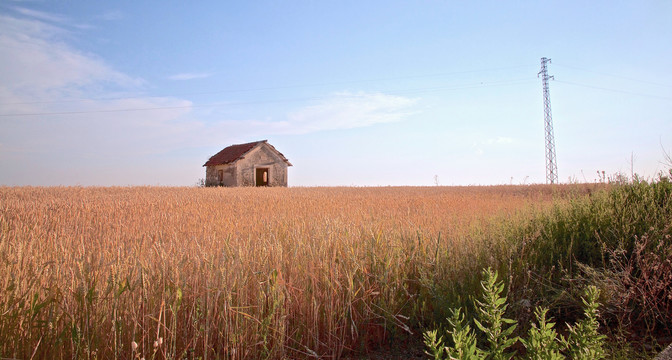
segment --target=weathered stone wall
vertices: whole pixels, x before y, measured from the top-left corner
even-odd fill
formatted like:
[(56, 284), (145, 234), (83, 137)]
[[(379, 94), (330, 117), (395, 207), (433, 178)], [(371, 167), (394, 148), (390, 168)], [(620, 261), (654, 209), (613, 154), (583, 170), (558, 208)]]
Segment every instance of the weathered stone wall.
[[(206, 186), (255, 186), (255, 172), (257, 168), (268, 168), (268, 186), (282, 186), (286, 187), (288, 184), (288, 167), (287, 165), (268, 144), (264, 143), (256, 147), (233, 164), (210, 166), (206, 166)], [(218, 181), (218, 170), (224, 170), (224, 177), (222, 182)]]
[[(221, 165), (209, 166), (206, 167), (206, 186), (236, 186), (236, 167), (230, 164)], [(218, 171), (223, 169), (223, 180), (220, 182), (218, 178)]]
[(255, 186), (255, 168), (269, 168), (269, 173), (268, 186), (282, 186), (286, 187), (288, 185), (287, 178), (287, 164), (280, 158), (276, 154), (268, 145), (264, 143), (252, 150), (236, 163), (237, 167), (237, 177), (239, 186)]

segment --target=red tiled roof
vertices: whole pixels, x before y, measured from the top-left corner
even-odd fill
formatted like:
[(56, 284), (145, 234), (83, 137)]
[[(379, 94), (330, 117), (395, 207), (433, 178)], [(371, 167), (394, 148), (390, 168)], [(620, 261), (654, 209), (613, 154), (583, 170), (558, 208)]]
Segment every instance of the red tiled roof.
[[(263, 143), (267, 143), (267, 140), (262, 140), (249, 143), (232, 145), (225, 148), (210, 158), (203, 166), (208, 166), (226, 164), (232, 163), (240, 159), (247, 153), (259, 144)], [(272, 145), (268, 144), (281, 158), (284, 161), (290, 166), (292, 166), (282, 153), (278, 152)]]

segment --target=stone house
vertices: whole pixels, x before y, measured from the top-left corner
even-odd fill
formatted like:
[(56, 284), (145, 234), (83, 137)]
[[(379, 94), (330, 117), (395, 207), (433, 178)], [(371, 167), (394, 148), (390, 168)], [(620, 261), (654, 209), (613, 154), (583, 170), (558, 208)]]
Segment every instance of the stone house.
[(240, 186), (288, 186), (288, 167), (292, 165), (284, 155), (277, 150), (265, 140), (228, 146), (213, 156), (203, 165), (206, 169), (205, 186), (225, 186), (229, 187)]

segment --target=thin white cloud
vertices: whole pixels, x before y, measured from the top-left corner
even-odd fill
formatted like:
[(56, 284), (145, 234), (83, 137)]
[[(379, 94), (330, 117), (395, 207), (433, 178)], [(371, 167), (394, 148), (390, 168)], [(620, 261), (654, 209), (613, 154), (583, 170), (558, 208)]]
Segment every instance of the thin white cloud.
[(39, 20), (58, 23), (61, 24), (65, 23), (68, 21), (67, 17), (55, 14), (34, 10), (22, 7), (13, 7), (14, 11), (23, 15), (29, 17)]
[(169, 76), (168, 79), (173, 80), (179, 80), (177, 81), (188, 80), (206, 78), (213, 76), (213, 74), (211, 73), (179, 73), (181, 74), (177, 74)]
[(488, 139), (484, 141), (483, 140), (483, 144), (492, 145), (501, 145), (510, 144), (514, 143), (514, 139), (509, 137), (507, 137), (497, 136), (499, 137)]
[(227, 120), (204, 124), (199, 131), (200, 135), (199, 140), (203, 146), (218, 146), (229, 141), (241, 141), (245, 139), (267, 138), (276, 135), (286, 135), (307, 134), (322, 131), (352, 129), (372, 126), (378, 124), (402, 121), (407, 117), (417, 112), (414, 108), (419, 99), (416, 99), (379, 93), (352, 92), (343, 92), (334, 94), (315, 104), (305, 106), (290, 112), (282, 119), (275, 118), (234, 120)]
[(360, 92), (356, 93), (342, 92), (334, 95), (317, 104), (308, 106), (288, 114), (287, 119), (283, 124), (288, 132), (295, 133), (306, 133), (325, 130), (347, 129), (365, 127), (377, 124), (395, 122), (399, 121), (413, 113), (411, 107), (417, 103), (416, 99), (380, 93), (370, 93)]
[(234, 121), (221, 121), (208, 126), (208, 136), (204, 136), (204, 143), (218, 143), (222, 141), (220, 134), (232, 133), (252, 138), (284, 134), (307, 134), (321, 131), (351, 129), (372, 126), (377, 124), (398, 122), (417, 112), (414, 108), (418, 101), (417, 99), (379, 93), (353, 92), (341, 92), (332, 95), (317, 103), (289, 112), (284, 119), (280, 120), (271, 118), (262, 120), (251, 119)]
[(64, 27), (58, 30), (60, 34), (66, 31), (63, 28), (67, 27), (78, 30), (76, 31), (93, 29), (95, 26), (84, 23), (78, 23), (63, 15), (45, 12), (22, 7), (13, 7), (12, 9), (17, 13), (23, 16), (23, 17), (42, 22), (45, 24), (50, 23), (55, 26)]
[(97, 17), (103, 20), (110, 21), (115, 21), (120, 20), (125, 18), (125, 17), (124, 13), (118, 10), (114, 10), (112, 11), (108, 11)]
[(103, 61), (92, 55), (84, 53), (73, 48), (64, 41), (64, 32), (62, 28), (47, 24), (39, 20), (23, 19), (0, 15), (0, 48), (7, 49), (0, 59), (0, 94), (7, 93), (22, 97), (27, 101), (58, 100), (84, 95), (91, 96), (91, 87), (100, 88), (101, 84), (130, 88), (139, 86), (144, 82), (114, 70)]
[[(0, 144), (0, 167), (6, 170), (0, 173), (0, 184), (56, 184), (61, 183), (108, 184), (91, 170), (103, 164), (116, 164), (105, 171), (115, 174), (116, 178), (123, 178), (122, 174), (136, 171), (137, 177), (128, 177), (127, 183), (157, 183), (153, 158), (176, 148), (193, 146), (200, 124), (189, 120), (191, 101), (174, 98), (122, 98), (127, 94), (136, 94), (143, 91), (145, 83), (142, 79), (119, 72), (97, 56), (80, 51), (67, 42), (75, 36), (62, 26), (53, 23), (64, 19), (45, 13), (22, 12), (27, 16), (0, 15), (0, 49), (4, 50), (0, 60), (0, 114), (40, 113), (53, 115), (27, 116), (0, 116)], [(34, 178), (33, 164), (40, 163), (40, 173), (61, 174), (52, 178)], [(109, 109), (145, 109), (150, 108), (171, 108), (162, 110), (111, 112), (103, 112)], [(54, 114), (72, 111), (89, 113), (62, 115)], [(112, 97), (117, 100), (95, 100)], [(68, 164), (65, 168), (57, 164)]]
[(473, 153), (479, 156), (485, 154), (484, 148), (487, 147), (489, 148), (495, 146), (500, 146), (507, 145), (515, 143), (515, 139), (508, 137), (499, 136), (494, 138), (489, 138), (484, 140), (473, 142), (471, 149), (475, 152)]
[(482, 147), (477, 143), (473, 143), (471, 147), (475, 154), (478, 155), (483, 155), (484, 153), (484, 151)]

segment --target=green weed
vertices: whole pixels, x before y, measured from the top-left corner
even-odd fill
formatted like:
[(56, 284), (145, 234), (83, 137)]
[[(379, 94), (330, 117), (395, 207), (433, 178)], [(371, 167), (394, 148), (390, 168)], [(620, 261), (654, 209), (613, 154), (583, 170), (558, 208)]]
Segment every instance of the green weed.
[(453, 310), (453, 316), (448, 320), (452, 329), (447, 334), (452, 345), (445, 346), (442, 336), (438, 336), (438, 330), (424, 332), (425, 345), (429, 349), (426, 353), (436, 360), (449, 359), (469, 360), (474, 359), (500, 360), (514, 358), (516, 351), (511, 349), (516, 342), (521, 341), (526, 350), (525, 358), (538, 360), (583, 359), (597, 360), (605, 358), (604, 343), (606, 336), (599, 334), (597, 316), (599, 290), (591, 285), (587, 288), (583, 299), (585, 318), (573, 326), (569, 326), (569, 335), (566, 339), (558, 335), (554, 328), (554, 323), (546, 320), (547, 309), (539, 308), (535, 311), (537, 322), (530, 328), (527, 339), (511, 336), (518, 323), (514, 320), (505, 318), (506, 304), (506, 297), (502, 296), (504, 283), (497, 281), (497, 273), (487, 268), (483, 273), (485, 279), (481, 281), (483, 292), (483, 301), (477, 301), (478, 316), (474, 321), (488, 345), (482, 348), (477, 348), (477, 337), (466, 322), (460, 308)]

